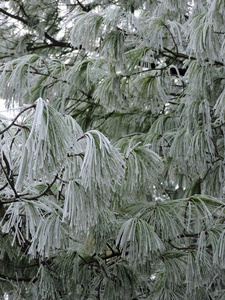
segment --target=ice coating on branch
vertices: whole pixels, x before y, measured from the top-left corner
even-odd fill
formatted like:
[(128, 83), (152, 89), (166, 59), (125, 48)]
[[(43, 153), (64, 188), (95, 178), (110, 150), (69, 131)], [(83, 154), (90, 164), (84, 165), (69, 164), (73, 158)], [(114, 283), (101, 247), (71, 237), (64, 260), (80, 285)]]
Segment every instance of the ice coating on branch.
[(92, 186), (102, 188), (107, 190), (115, 184), (120, 184), (121, 180), (124, 175), (124, 162), (121, 155), (116, 148), (111, 145), (109, 141), (103, 134), (96, 130), (91, 130), (86, 132), (83, 138), (87, 139), (86, 140), (86, 145), (84, 157), (82, 164), (81, 169), (80, 175), (82, 179), (82, 183), (86, 188)]
[[(16, 184), (16, 189), (21, 189), (25, 176), (29, 182), (31, 182), (42, 179), (49, 182), (61, 168), (62, 162), (66, 162), (68, 158), (68, 153), (77, 151), (79, 154), (80, 148), (77, 143), (76, 138), (73, 134), (74, 134), (75, 123), (68, 123), (68, 117), (66, 122), (65, 118), (40, 98), (36, 102), (36, 106), (31, 128), (28, 137), (23, 133), (22, 152), (21, 161), (19, 169), (19, 173)], [(78, 131), (76, 132), (77, 136), (81, 132), (77, 124)]]

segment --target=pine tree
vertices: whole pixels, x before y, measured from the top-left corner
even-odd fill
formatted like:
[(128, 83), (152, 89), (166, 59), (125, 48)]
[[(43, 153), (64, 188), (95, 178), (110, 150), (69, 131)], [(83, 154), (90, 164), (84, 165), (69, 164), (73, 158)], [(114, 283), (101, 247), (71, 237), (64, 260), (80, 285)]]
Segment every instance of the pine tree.
[(225, 299), (225, 201), (224, 197), (225, 163), (225, 4), (224, 0), (157, 0), (86, 0), (10, 0), (0, 2), (0, 96), (15, 113), (13, 120), (1, 114), (0, 123), (0, 288), (1, 299), (67, 299), (136, 300)]

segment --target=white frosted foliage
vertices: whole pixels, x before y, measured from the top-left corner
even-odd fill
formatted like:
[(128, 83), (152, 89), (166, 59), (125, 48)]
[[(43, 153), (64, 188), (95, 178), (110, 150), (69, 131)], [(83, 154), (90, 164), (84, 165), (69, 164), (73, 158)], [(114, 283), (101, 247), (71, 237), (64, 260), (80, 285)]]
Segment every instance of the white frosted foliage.
[(121, 155), (116, 148), (112, 146), (107, 138), (100, 132), (95, 130), (90, 131), (85, 133), (83, 137), (81, 137), (86, 139), (86, 144), (84, 158), (82, 163), (80, 175), (82, 179), (82, 183), (86, 188), (91, 186), (100, 187), (100, 189), (107, 190), (111, 188), (115, 184), (120, 184), (121, 180), (124, 175), (124, 163)]
[(79, 299), (124, 300), (138, 299), (143, 300), (221, 300), (225, 299), (225, 91), (225, 0), (81, 0), (71, 1), (25, 0), (21, 1), (9, 0), (0, 3), (0, 118), (0, 298), (7, 300), (21, 299), (26, 300), (48, 299), (61, 300)]
[(31, 182), (40, 178), (47, 180), (47, 174), (49, 180), (60, 171), (62, 162), (67, 160), (67, 155), (71, 148), (77, 143), (75, 137), (73, 142), (71, 129), (67, 125), (64, 118), (46, 103), (41, 99), (37, 99), (32, 127), (31, 128), (28, 137), (23, 142), (23, 149), (19, 173), (16, 184), (17, 188), (21, 188), (25, 175)]

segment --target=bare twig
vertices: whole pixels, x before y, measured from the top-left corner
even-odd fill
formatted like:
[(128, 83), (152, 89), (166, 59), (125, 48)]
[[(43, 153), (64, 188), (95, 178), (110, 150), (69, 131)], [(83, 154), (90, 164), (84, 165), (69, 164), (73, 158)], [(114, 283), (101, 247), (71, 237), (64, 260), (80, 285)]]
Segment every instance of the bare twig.
[(43, 191), (43, 192), (38, 195), (37, 195), (30, 197), (24, 197), (25, 200), (35, 200), (45, 195), (50, 189), (56, 181), (58, 177), (58, 175), (56, 175), (51, 183), (47, 185), (47, 186)]
[(20, 116), (26, 111), (35, 107), (36, 107), (36, 104), (34, 104), (30, 106), (23, 109), (13, 120), (6, 128), (1, 131), (0, 130), (0, 134), (2, 134), (12, 127)]

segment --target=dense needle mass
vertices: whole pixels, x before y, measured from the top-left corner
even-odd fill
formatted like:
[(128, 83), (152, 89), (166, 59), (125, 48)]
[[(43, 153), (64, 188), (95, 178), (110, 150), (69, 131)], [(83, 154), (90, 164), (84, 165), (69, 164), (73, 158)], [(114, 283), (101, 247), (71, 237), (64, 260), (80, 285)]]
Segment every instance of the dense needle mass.
[(0, 296), (3, 300), (23, 299), (77, 299), (132, 300), (136, 299), (161, 300), (210, 300), (225, 299), (225, 212), (224, 186), (225, 178), (224, 157), (225, 147), (225, 2), (221, 0), (176, 0), (114, 0), (51, 0), (10, 0), (0, 3), (0, 95), (8, 107), (18, 106), (14, 119), (10, 120), (1, 115), (0, 124)]

